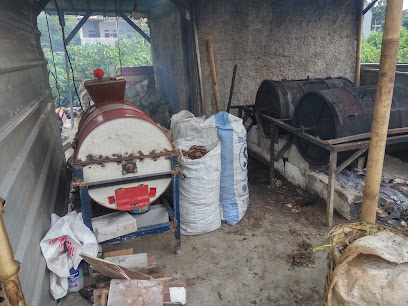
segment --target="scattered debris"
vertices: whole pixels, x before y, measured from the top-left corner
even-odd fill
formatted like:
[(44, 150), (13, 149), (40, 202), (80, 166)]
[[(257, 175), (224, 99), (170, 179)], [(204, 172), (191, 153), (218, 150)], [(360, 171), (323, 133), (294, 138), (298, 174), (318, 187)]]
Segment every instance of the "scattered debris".
[(96, 285), (93, 284), (93, 285), (88, 286), (83, 288), (79, 290), (79, 294), (85, 299), (89, 302), (93, 301), (92, 300), (94, 290), (97, 290)]
[(313, 248), (311, 244), (304, 240), (302, 240), (298, 245), (298, 249), (294, 252), (288, 256), (292, 266), (301, 267), (310, 267), (315, 261), (313, 254)]
[(221, 293), (219, 292), (218, 291), (218, 295), (221, 301), (222, 299), (223, 301), (223, 297)]
[[(408, 222), (408, 185), (404, 179), (394, 178), (384, 175), (382, 175), (378, 206), (389, 216), (381, 215), (383, 216), (378, 215), (378, 222), (385, 225), (398, 229), (401, 221)], [(361, 193), (363, 193), (365, 185), (365, 178), (366, 171), (354, 168), (355, 169), (345, 169), (335, 176), (337, 181), (346, 187)], [(327, 174), (328, 170), (326, 166), (319, 167), (320, 172)]]
[(300, 207), (294, 206), (292, 210), (291, 208), (291, 212), (294, 213), (300, 213), (301, 211)]
[[(105, 260), (83, 254), (81, 255), (91, 266), (89, 275), (94, 278), (94, 284), (83, 289), (80, 294), (94, 305), (102, 306), (130, 304), (135, 305), (182, 305), (186, 304), (186, 283), (184, 279), (176, 279), (168, 278), (161, 267), (157, 265), (155, 257), (145, 253), (133, 254), (133, 248), (104, 253)], [(116, 256), (108, 256), (106, 255), (118, 255)]]
[(400, 224), (402, 225), (400, 226), (407, 227), (407, 224), (403, 219)]
[(237, 229), (233, 230), (229, 233), (231, 234), (245, 236), (246, 234), (246, 233)]
[(292, 208), (293, 207), (292, 204), (289, 203), (284, 205), (285, 207)]
[(273, 182), (275, 187), (278, 188), (282, 186), (282, 180), (276, 179), (278, 178), (273, 178)]
[(201, 158), (207, 154), (208, 152), (208, 150), (204, 147), (206, 146), (193, 145), (188, 151), (182, 150), (183, 155), (185, 158), (192, 159), (192, 160)]
[(375, 212), (377, 212), (377, 216), (381, 217), (379, 218), (387, 217), (389, 216), (384, 210), (379, 207), (377, 207), (377, 211)]

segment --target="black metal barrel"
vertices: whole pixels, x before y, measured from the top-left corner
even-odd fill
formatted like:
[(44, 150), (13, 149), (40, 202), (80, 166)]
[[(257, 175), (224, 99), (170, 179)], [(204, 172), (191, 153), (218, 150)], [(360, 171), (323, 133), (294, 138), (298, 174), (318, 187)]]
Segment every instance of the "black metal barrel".
[[(324, 140), (345, 137), (358, 134), (370, 132), (372, 123), (375, 102), (376, 86), (362, 86), (351, 88), (339, 88), (316, 91), (305, 94), (302, 99), (298, 102), (293, 115), (293, 127), (304, 129), (306, 133), (310, 134)], [(408, 125), (408, 86), (399, 84), (395, 84), (389, 124), (389, 129), (407, 127)], [(322, 165), (328, 163), (329, 159), (329, 153), (328, 151), (301, 138), (296, 138), (296, 144), (299, 152), (305, 160), (314, 165)], [(351, 153), (339, 153), (339, 160), (345, 160)]]
[(280, 81), (268, 80), (264, 80), (259, 87), (256, 96), (255, 105), (259, 112), (266, 115), (279, 119), (292, 118), (295, 107), (305, 93), (315, 91), (326, 89), (349, 87), (353, 87), (353, 83), (348, 79), (343, 77), (323, 78), (295, 80), (285, 80)]

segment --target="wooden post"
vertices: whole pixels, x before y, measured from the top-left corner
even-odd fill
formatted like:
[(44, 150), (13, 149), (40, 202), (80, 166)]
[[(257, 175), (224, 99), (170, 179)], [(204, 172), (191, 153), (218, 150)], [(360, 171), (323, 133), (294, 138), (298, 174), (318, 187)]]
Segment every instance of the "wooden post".
[(335, 172), (337, 164), (337, 152), (330, 151), (329, 175), (328, 179), (328, 183), (327, 204), (327, 218), (326, 222), (328, 227), (332, 227), (333, 223), (334, 198), (335, 190), (336, 175)]
[(403, 0), (388, 0), (387, 5), (382, 44), (380, 64), (378, 76), (375, 105), (372, 127), (371, 138), (367, 163), (366, 179), (361, 216), (361, 221), (368, 223), (375, 223), (376, 219), (376, 212), (378, 201), (386, 143), (394, 85), (401, 22), (402, 12)]
[(3, 284), (4, 291), (10, 303), (9, 305), (26, 306), (25, 301), (18, 274), (19, 270), (19, 264), (14, 258), (13, 252), (5, 226), (3, 218), (3, 210), (4, 200), (0, 198), (0, 263), (0, 280)]
[(364, 17), (363, 13), (364, 7), (364, 1), (360, 0), (358, 14), (358, 31), (357, 35), (356, 56), (355, 77), (355, 85), (358, 86), (360, 85), (361, 65), (361, 53), (362, 37), (363, 23)]
[(216, 110), (217, 113), (221, 111), (220, 103), (219, 98), (217, 83), (216, 72), (214, 58), (213, 53), (211, 40), (209, 39), (207, 39), (207, 45), (209, 56), (209, 60), (211, 72), (211, 75), (213, 83), (214, 94)]

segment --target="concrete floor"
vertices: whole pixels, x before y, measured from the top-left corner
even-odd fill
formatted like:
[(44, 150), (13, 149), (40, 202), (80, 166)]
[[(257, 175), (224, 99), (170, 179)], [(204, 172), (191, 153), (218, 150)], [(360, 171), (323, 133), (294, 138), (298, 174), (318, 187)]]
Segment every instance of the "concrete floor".
[[(155, 256), (158, 264), (163, 266), (167, 276), (186, 279), (187, 285), (188, 305), (320, 305), (322, 300), (326, 275), (326, 259), (327, 251), (306, 254), (306, 259), (302, 261), (302, 255), (305, 251), (304, 246), (310, 243), (313, 247), (325, 244), (328, 230), (325, 224), (325, 205), (318, 201), (306, 201), (310, 206), (292, 207), (298, 203), (304, 203), (308, 196), (289, 183), (284, 181), (280, 188), (269, 188), (266, 180), (269, 170), (256, 161), (250, 160), (250, 204), (246, 214), (239, 224), (234, 227), (224, 224), (215, 232), (197, 236), (182, 236), (182, 255), (175, 255), (173, 247), (173, 235), (168, 233), (124, 241), (118, 244), (103, 246), (104, 251), (133, 247), (135, 253), (147, 252)], [(78, 305), (80, 297), (70, 296), (62, 305)], [(336, 213), (334, 219), (335, 225), (346, 221)], [(292, 266), (294, 255), (298, 259), (297, 263), (304, 266)]]

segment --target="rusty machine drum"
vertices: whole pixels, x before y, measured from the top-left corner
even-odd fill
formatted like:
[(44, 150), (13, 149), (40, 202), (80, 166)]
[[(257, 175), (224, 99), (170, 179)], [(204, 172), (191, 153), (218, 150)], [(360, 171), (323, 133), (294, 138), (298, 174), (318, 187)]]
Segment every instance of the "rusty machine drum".
[[(376, 90), (376, 86), (361, 86), (352, 88), (339, 88), (323, 90), (307, 93), (298, 103), (294, 112), (293, 119), (293, 126), (321, 139), (325, 140), (339, 138), (363, 133), (367, 133), (371, 131), (375, 100)], [(389, 129), (407, 127), (408, 125), (408, 86), (399, 84), (395, 84), (389, 124)], [(328, 163), (329, 159), (329, 152), (301, 138), (296, 138), (296, 144), (299, 152), (305, 160), (314, 165), (322, 165)], [(346, 152), (339, 154), (339, 160), (343, 160), (351, 154)]]
[(352, 87), (353, 83), (349, 79), (342, 77), (337, 77), (333, 78), (329, 77), (324, 79), (320, 78), (297, 80), (285, 80), (280, 81), (268, 80), (264, 80), (258, 89), (255, 102), (255, 105), (261, 113), (278, 119), (292, 118), (294, 110), (298, 102), (305, 93), (319, 90), (337, 88)]
[[(85, 82), (85, 86), (95, 104), (87, 110), (80, 121), (76, 138), (75, 159), (74, 164), (82, 166), (84, 183), (89, 184), (104, 181), (123, 179), (131, 177), (162, 173), (171, 171), (171, 163), (170, 156), (175, 154), (170, 140), (159, 126), (136, 106), (124, 101), (125, 87), (125, 80), (106, 78), (99, 79)], [(167, 188), (171, 181), (171, 177), (159, 178), (154, 180), (108, 185), (101, 187), (89, 189), (89, 196), (99, 204), (112, 209), (142, 212), (147, 210), (150, 203), (157, 199)]]

